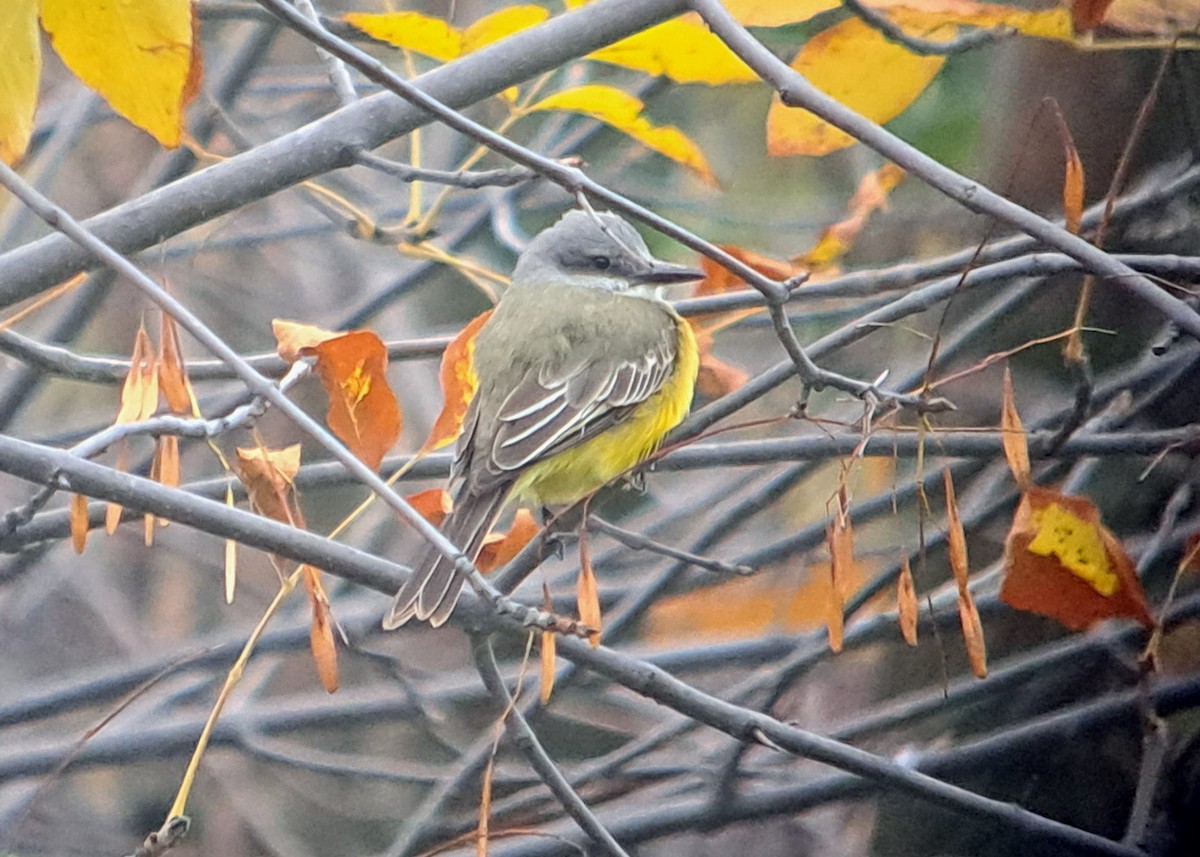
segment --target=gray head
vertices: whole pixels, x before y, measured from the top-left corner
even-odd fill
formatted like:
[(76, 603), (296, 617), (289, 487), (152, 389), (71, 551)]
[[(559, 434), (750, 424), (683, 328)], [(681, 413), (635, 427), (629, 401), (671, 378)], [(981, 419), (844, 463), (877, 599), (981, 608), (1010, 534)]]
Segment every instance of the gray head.
[(702, 272), (696, 269), (664, 262), (653, 257), (642, 238), (632, 226), (615, 214), (607, 212), (593, 213), (572, 209), (555, 224), (536, 235), (519, 258), (513, 274), (513, 284), (562, 284), (621, 291), (640, 286), (651, 286), (685, 282), (702, 278)]

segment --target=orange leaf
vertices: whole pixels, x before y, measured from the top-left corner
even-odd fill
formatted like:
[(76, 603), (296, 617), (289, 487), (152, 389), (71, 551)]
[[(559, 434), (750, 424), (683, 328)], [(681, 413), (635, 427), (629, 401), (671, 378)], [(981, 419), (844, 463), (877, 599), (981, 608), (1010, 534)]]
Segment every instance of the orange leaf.
[(1154, 626), (1135, 567), (1115, 536), (1102, 524), (1098, 510), (1089, 499), (1031, 486), (1024, 492), (1006, 541), (1004, 582), (1000, 597), (1011, 606), (1051, 617), (1075, 631), (1107, 617), (1130, 617), (1148, 627)]
[[(805, 269), (793, 263), (779, 260), (733, 245), (721, 245), (720, 249), (762, 274), (776, 281), (781, 281), (805, 273)], [(747, 288), (745, 281), (728, 270), (720, 264), (705, 256), (701, 258), (701, 268), (704, 273), (704, 277), (697, 286), (694, 292), (695, 298), (720, 294), (730, 291)]]
[(814, 248), (797, 260), (804, 267), (811, 271), (829, 268), (849, 251), (870, 217), (875, 211), (886, 209), (889, 193), (905, 179), (906, 173), (901, 167), (888, 163), (863, 177), (849, 203), (847, 217), (837, 223), (823, 229)]
[(405, 500), (423, 517), (435, 526), (440, 526), (453, 507), (452, 499), (447, 491), (441, 488), (434, 488), (406, 496)]
[[(540, 684), (540, 701), (543, 706), (549, 702), (552, 694), (556, 673), (556, 637), (553, 631), (543, 631), (541, 637)], [(553, 604), (548, 586), (543, 582), (543, 608), (546, 613), (553, 613)]]
[(70, 530), (73, 548), (77, 554), (82, 555), (85, 550), (90, 528), (88, 512), (88, 497), (77, 493), (72, 495), (69, 514)]
[(300, 466), (301, 444), (296, 444), (283, 449), (251, 448), (240, 448), (236, 450), (240, 479), (246, 486), (251, 504), (263, 516), (299, 527), (305, 526), (294, 498), (293, 483)]
[(161, 342), (159, 365), (159, 384), (162, 394), (173, 414), (180, 415), (193, 415), (196, 399), (186, 372), (177, 325), (172, 317), (164, 313), (162, 317)]
[(319, 678), (326, 692), (331, 694), (337, 691), (339, 684), (339, 674), (336, 649), (332, 628), (330, 604), (322, 583), (320, 572), (306, 565), (304, 578), (312, 612), (312, 620), (310, 628), (310, 645)]
[[(848, 107), (880, 124), (886, 123), (906, 109), (937, 75), (946, 60), (944, 56), (921, 56), (894, 42), (858, 18), (851, 18), (823, 30), (805, 43), (791, 64), (792, 68), (804, 75), (816, 87)], [(853, 137), (804, 109), (788, 107), (775, 95), (768, 113), (767, 124), (768, 151), (774, 156), (797, 155), (820, 156), (846, 147), (856, 142)]]
[(1066, 229), (1073, 234), (1078, 234), (1082, 218), (1085, 190), (1084, 167), (1066, 121), (1061, 112), (1056, 109), (1054, 113), (1064, 153), (1063, 205)]
[(277, 352), (281, 358), (290, 363), (296, 362), (303, 356), (301, 352), (342, 334), (311, 325), (278, 319), (272, 322), (272, 330), (277, 342)]
[(489, 572), (508, 563), (538, 534), (539, 527), (529, 509), (522, 508), (517, 511), (512, 526), (507, 534), (491, 533), (486, 537), (482, 548), (476, 560), (476, 567), (482, 572)]
[(602, 620), (597, 581), (595, 577), (590, 555), (590, 549), (586, 526), (581, 528), (579, 539), (580, 563), (580, 572), (577, 584), (577, 607), (581, 623), (592, 629), (588, 639), (593, 647), (599, 647), (601, 636)]
[(462, 431), (462, 425), (468, 407), (476, 392), (478, 380), (473, 367), (474, 341), (477, 334), (492, 314), (490, 309), (470, 321), (444, 351), (439, 372), (439, 377), (444, 399), (444, 405), (421, 449), (421, 453), (427, 453), (452, 443)]
[(902, 555), (901, 567), (897, 587), (897, 598), (899, 621), (902, 634), (908, 646), (916, 646), (918, 642), (918, 605), (914, 580), (911, 569), (907, 552)]
[(304, 354), (317, 356), (316, 371), (330, 400), (326, 421), (331, 430), (361, 459), (373, 469), (377, 469), (383, 457), (398, 439), (402, 425), (402, 413), (386, 378), (387, 356), (386, 345), (374, 332), (364, 330), (347, 333), (300, 350)]
[(1005, 456), (1015, 480), (1020, 487), (1029, 486), (1031, 470), (1026, 432), (1015, 404), (1014, 391), (1010, 371), (1006, 367), (1003, 382), (1001, 424), (1002, 440)]

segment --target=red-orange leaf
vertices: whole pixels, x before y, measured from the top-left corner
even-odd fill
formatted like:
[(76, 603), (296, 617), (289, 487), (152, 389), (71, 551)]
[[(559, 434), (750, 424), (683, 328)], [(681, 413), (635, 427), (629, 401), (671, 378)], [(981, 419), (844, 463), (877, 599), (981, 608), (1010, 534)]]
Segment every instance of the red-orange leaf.
[(444, 405), (421, 449), (422, 453), (432, 451), (452, 443), (461, 432), (467, 409), (477, 390), (477, 378), (473, 367), (474, 338), (493, 312), (489, 310), (474, 318), (447, 347), (442, 358), (439, 377), (444, 399)]
[(1089, 499), (1031, 486), (1023, 495), (1006, 542), (1004, 583), (1000, 597), (1012, 607), (1049, 616), (1076, 631), (1109, 617), (1130, 617), (1148, 627), (1154, 626), (1135, 567), (1117, 539), (1101, 522), (1099, 511)]
[(531, 512), (524, 507), (517, 511), (512, 525), (507, 533), (491, 533), (486, 537), (482, 548), (476, 560), (476, 567), (483, 572), (489, 572), (508, 563), (537, 535), (539, 528)]
[(902, 168), (889, 163), (865, 175), (860, 182), (848, 205), (848, 214), (844, 219), (823, 229), (815, 246), (797, 260), (810, 272), (830, 268), (850, 250), (873, 213), (878, 210), (886, 209), (889, 193), (905, 179), (906, 173)]
[(441, 488), (432, 488), (424, 491), (409, 495), (405, 499), (419, 514), (435, 526), (440, 526), (452, 509), (452, 500), (448, 492)]
[(710, 399), (717, 399), (740, 388), (749, 380), (748, 372), (724, 362), (712, 353), (714, 338), (712, 332), (696, 323), (698, 319), (689, 319), (695, 336), (700, 357), (696, 388), (702, 395)]
[(387, 361), (387, 346), (374, 332), (364, 330), (347, 333), (300, 350), (302, 354), (317, 356), (316, 371), (330, 400), (326, 421), (331, 430), (361, 459), (373, 469), (377, 469), (384, 455), (397, 441), (402, 425), (402, 416), (397, 400), (388, 383), (386, 375)]

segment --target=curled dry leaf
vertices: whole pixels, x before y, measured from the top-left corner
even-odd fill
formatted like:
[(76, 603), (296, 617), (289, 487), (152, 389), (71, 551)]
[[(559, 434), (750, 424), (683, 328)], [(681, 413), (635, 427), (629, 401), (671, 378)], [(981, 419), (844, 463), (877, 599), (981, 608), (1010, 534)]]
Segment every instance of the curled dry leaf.
[(1050, 489), (1029, 487), (1021, 498), (1006, 542), (1004, 582), (1000, 597), (1012, 607), (1052, 617), (1072, 630), (1078, 630), (1109, 617), (1129, 617), (1149, 628), (1154, 625), (1135, 566), (1115, 536), (1102, 524), (1099, 511), (1088, 498), (1063, 494)]
[(312, 619), (310, 627), (310, 646), (319, 678), (326, 692), (331, 694), (337, 691), (340, 683), (336, 649), (332, 627), (332, 614), (328, 596), (324, 589), (320, 572), (308, 566), (304, 566), (304, 580), (312, 612)]
[(74, 493), (71, 498), (69, 513), (70, 532), (73, 548), (77, 555), (82, 555), (85, 549), (90, 529), (90, 523), (88, 513), (88, 498), (82, 494)]
[(240, 448), (236, 450), (240, 478), (247, 489), (252, 507), (265, 517), (299, 527), (305, 526), (295, 503), (293, 483), (300, 467), (301, 447), (299, 443), (282, 449), (252, 448)]
[(897, 605), (900, 628), (904, 639), (909, 646), (918, 646), (918, 605), (915, 584), (909, 561), (908, 552), (903, 552), (901, 562), (901, 566), (897, 586)]
[(178, 328), (173, 318), (164, 313), (162, 317), (162, 339), (160, 347), (159, 368), (159, 384), (163, 397), (172, 413), (179, 415), (198, 415), (195, 394), (187, 375)]
[(1025, 487), (1029, 485), (1031, 472), (1027, 435), (1015, 403), (1014, 392), (1010, 370), (1006, 367), (1004, 374), (1001, 419), (1002, 442), (1006, 460), (1018, 486)]
[(580, 571), (577, 584), (577, 607), (581, 623), (594, 630), (589, 634), (589, 641), (593, 647), (598, 647), (601, 639), (602, 620), (597, 581), (592, 564), (587, 530), (584, 526), (580, 531), (579, 543)]
[(972, 595), (969, 589), (969, 568), (965, 536), (950, 471), (947, 467), (944, 471), (944, 483), (947, 511), (947, 537), (949, 560), (957, 584), (960, 619), (967, 654), (973, 673), (980, 678), (984, 678), (987, 672), (986, 661), (986, 648), (981, 621)]
[[(118, 425), (139, 422), (152, 416), (157, 408), (159, 395), (158, 378), (158, 365), (151, 342), (143, 324), (139, 326), (130, 360), (130, 367), (122, 386), (118, 413), (114, 422)], [(110, 502), (106, 508), (105, 528), (110, 535), (115, 532), (122, 516), (122, 508), (120, 504)], [(117, 444), (117, 470), (125, 470), (128, 446), (124, 440)]]
[(460, 434), (467, 409), (476, 392), (478, 381), (473, 364), (475, 337), (491, 315), (491, 309), (476, 317), (466, 325), (444, 351), (439, 370), (439, 380), (443, 395), (444, 405), (421, 449), (421, 453), (427, 453), (452, 443)]

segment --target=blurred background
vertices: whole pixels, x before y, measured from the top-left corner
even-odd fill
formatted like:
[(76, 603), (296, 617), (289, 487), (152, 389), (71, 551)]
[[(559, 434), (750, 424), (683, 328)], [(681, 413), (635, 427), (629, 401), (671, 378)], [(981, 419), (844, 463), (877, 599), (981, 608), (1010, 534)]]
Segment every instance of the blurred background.
[[(809, 438), (813, 446), (748, 465), (722, 461), (721, 446), (686, 467), (665, 458), (640, 491), (612, 488), (596, 512), (608, 522), (664, 545), (756, 572), (737, 578), (591, 532), (606, 621), (605, 644), (658, 665), (697, 688), (1085, 830), (1120, 839), (1130, 826), (1152, 854), (1195, 854), (1200, 632), (1193, 575), (1175, 593), (1156, 675), (1138, 664), (1146, 631), (1121, 619), (1078, 633), (999, 601), (1000, 565), (1018, 491), (997, 448), (939, 447), (940, 431), (997, 432), (1005, 365), (1037, 453), (1072, 416), (1080, 384), (1061, 356), (1083, 277), (911, 177), (893, 190), (840, 257), (788, 306), (796, 332), (825, 368), (908, 392), (928, 376), (957, 410), (927, 416), (923, 461), (912, 441), (918, 415), (877, 410), (879, 444), (853, 457), (865, 405), (833, 389), (811, 394), (803, 418), (786, 419), (803, 391), (792, 378), (726, 416), (711, 444)], [(236, 653), (279, 586), (268, 556), (241, 550), (236, 601), (224, 604), (222, 539), (173, 524), (145, 548), (136, 516), (110, 537), (95, 531), (82, 557), (69, 544), (65, 495), (37, 505), (38, 487), (0, 475), (0, 550), (0, 852), (18, 854), (127, 854), (165, 819), (196, 738)], [(502, 706), (480, 683), (469, 637), (454, 627), (378, 632), (386, 598), (327, 575), (334, 611), (350, 642), (339, 646), (341, 690), (325, 694), (308, 653), (308, 602), (296, 592), (275, 619), (219, 723), (188, 807), (194, 825), (178, 854), (420, 854), (460, 838), (455, 852), (469, 852)], [(273, 354), (272, 319), (291, 319), (335, 330), (370, 327), (393, 346), (389, 376), (405, 416), (398, 458), (419, 449), (441, 407), (437, 360), (447, 340), (492, 303), (524, 242), (572, 204), (562, 189), (537, 181), (477, 190), (410, 182), (364, 165), (329, 173), (168, 238), (136, 260), (243, 355)], [(631, 854), (884, 855), (1063, 853), (975, 819), (957, 816), (818, 764), (738, 742), (565, 661), (550, 704), (537, 704), (535, 654), (519, 700), (550, 755)], [(820, 158), (767, 155), (765, 85), (686, 86), (584, 60), (549, 73), (545, 90), (602, 81), (640, 96), (653, 123), (678, 126), (705, 154), (715, 186), (592, 118), (553, 111), (520, 118), (505, 133), (547, 156), (581, 158), (593, 179), (710, 240), (786, 261), (810, 252), (826, 227), (846, 219), (856, 187), (884, 162), (861, 144)], [(199, 1), (197, 10), (205, 76), (187, 117), (193, 146), (168, 153), (117, 115), (47, 52), (34, 138), (20, 173), (80, 219), (328, 116), (340, 105), (315, 50), (251, 3)], [(958, 171), (1050, 218), (1062, 217), (1063, 147), (1045, 98), (1057, 102), (1086, 169), (1088, 206), (1100, 205), (1164, 56), (1160, 50), (1093, 51), (1019, 37), (954, 57), (889, 130)], [(1075, 435), (1126, 433), (1130, 448), (1035, 459), (1034, 481), (1091, 497), (1139, 567), (1151, 605), (1162, 606), (1195, 520), (1196, 456), (1185, 447), (1151, 448), (1138, 437), (1196, 424), (1200, 349), (1116, 284), (1099, 282), (1086, 324), (1092, 383)], [(0, 332), (0, 432), (58, 448), (110, 426), (138, 325), (157, 333), (160, 314), (130, 285), (99, 269), (82, 285)], [(1189, 52), (1172, 56), (1131, 163), (1105, 249), (1137, 256), (1194, 306), (1197, 66)], [(584, 839), (508, 740), (500, 740), (492, 788), (493, 854), (584, 854)], [(298, 494), (310, 531), (327, 533), (366, 496), (283, 418), (269, 410), (255, 425), (267, 446), (304, 443)], [(941, 468), (953, 469), (988, 653), (989, 678), (975, 679), (967, 662), (945, 548)], [(787, 359), (763, 312), (718, 330), (713, 353), (752, 380)], [(845, 578), (845, 646), (834, 655), (826, 635), (832, 600), (826, 528), (845, 486), (857, 559)], [(436, 123), (375, 152), (388, 160), (454, 172), (476, 145)], [(419, 539), (384, 509), (370, 508), (342, 539), (402, 564)], [(514, 592), (534, 604), (545, 580), (562, 612), (572, 613), (579, 552), (572, 539)], [(365, 39), (338, 16), (383, 6), (322, 1), (326, 24), (408, 76), (434, 62)], [(206, 444), (183, 441), (182, 481), (220, 499), (226, 481)], [(903, 556), (913, 568), (920, 605), (919, 644), (906, 646), (896, 620), (896, 581)], [(242, 386), (213, 367), (193, 378), (204, 415), (215, 416), (244, 400)], [(0, 254), (48, 234), (34, 215), (2, 196)], [(757, 32), (785, 61), (830, 19)], [(465, 26), (499, 5), (462, 0), (410, 5)], [(517, 635), (494, 641), (504, 677), (515, 683), (526, 647)], [(505, 101), (491, 98), (468, 113), (493, 128), (509, 115)], [(695, 262), (690, 251), (643, 229), (656, 255)], [(293, 395), (318, 417), (326, 405), (318, 383), (309, 379)], [(127, 468), (148, 473), (152, 441), (131, 441)], [(1149, 764), (1143, 751), (1148, 711), (1165, 723)], [(257, 442), (244, 428), (215, 441), (225, 453)], [(402, 481), (403, 494), (444, 484), (436, 477)], [(185, 335), (188, 360), (212, 360)], [(510, 166), (489, 153), (475, 169)], [(501, 276), (464, 275), (463, 261)], [(378, 88), (354, 75), (360, 98)]]

